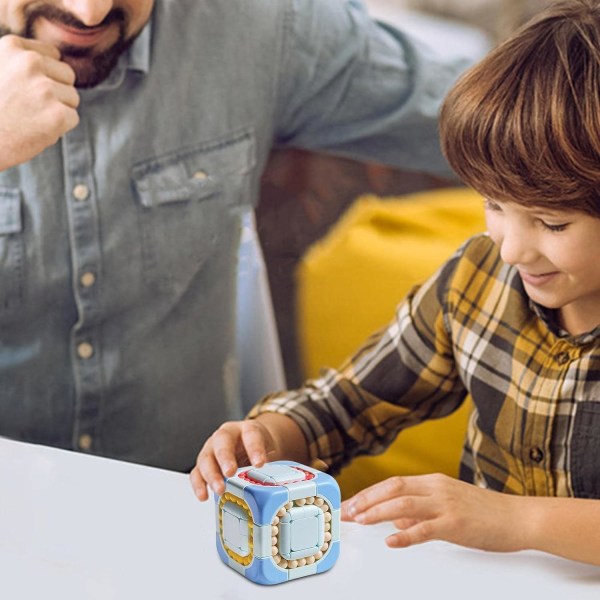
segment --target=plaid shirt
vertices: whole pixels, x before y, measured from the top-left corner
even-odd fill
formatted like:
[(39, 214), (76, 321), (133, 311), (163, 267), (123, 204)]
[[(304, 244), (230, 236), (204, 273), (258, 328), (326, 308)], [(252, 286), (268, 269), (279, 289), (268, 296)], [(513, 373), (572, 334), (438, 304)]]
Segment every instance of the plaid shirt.
[(426, 284), (414, 289), (398, 308), (393, 322), (370, 338), (340, 370), (328, 370), (301, 389), (268, 396), (253, 409), (250, 417), (269, 410), (287, 414), (297, 421), (309, 441), (311, 457), (323, 460), (335, 471), (357, 454), (378, 453), (386, 448), (402, 429), (423, 421), (448, 415), (470, 395), (474, 402), (461, 461), (460, 478), (486, 488), (524, 495), (600, 498), (600, 327), (585, 335), (571, 336), (558, 328), (551, 312), (534, 304), (525, 293), (518, 271), (502, 262), (497, 247), (486, 234), (471, 238)]

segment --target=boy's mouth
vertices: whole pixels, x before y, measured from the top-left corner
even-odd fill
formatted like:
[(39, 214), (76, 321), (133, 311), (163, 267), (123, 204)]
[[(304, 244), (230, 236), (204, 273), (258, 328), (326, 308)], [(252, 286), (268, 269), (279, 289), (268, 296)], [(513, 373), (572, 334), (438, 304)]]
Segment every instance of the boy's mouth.
[(546, 284), (556, 276), (558, 275), (558, 271), (538, 274), (534, 274), (521, 271), (519, 273), (524, 283), (526, 283), (535, 286), (540, 286)]

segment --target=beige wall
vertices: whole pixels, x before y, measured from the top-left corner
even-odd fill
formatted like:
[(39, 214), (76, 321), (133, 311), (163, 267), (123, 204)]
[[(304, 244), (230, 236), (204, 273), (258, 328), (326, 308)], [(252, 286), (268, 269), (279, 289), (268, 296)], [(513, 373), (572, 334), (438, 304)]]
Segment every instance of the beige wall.
[[(456, 19), (481, 28), (489, 33), (495, 41), (500, 41), (539, 10), (551, 3), (550, 0), (371, 0), (379, 4), (383, 4)], [(367, 0), (367, 5), (371, 1)]]

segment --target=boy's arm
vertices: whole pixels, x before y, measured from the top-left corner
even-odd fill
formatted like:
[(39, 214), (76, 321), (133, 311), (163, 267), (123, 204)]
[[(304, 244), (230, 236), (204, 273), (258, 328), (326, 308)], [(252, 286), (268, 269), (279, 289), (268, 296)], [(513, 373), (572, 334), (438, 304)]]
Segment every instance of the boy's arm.
[(528, 516), (529, 520), (528, 533), (531, 548), (551, 553), (559, 556), (600, 566), (600, 500), (592, 499), (557, 498), (523, 498), (524, 502), (528, 504)]
[(571, 559), (600, 566), (600, 536), (589, 533), (600, 531), (600, 500), (517, 496), (488, 490), (438, 474), (410, 477), (394, 477), (364, 490), (342, 504), (342, 518), (364, 524), (392, 521), (400, 531), (389, 536), (386, 541), (390, 547), (405, 547), (436, 539), (485, 550), (501, 552), (534, 549)]

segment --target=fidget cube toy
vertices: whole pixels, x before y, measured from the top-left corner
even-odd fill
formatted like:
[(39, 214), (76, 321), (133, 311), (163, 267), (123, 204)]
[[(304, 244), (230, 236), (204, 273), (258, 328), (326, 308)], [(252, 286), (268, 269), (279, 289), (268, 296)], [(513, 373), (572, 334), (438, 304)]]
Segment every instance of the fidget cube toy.
[(337, 483), (331, 476), (298, 463), (287, 461), (267, 462), (262, 468), (245, 467), (238, 469), (235, 475), (226, 479), (226, 490), (221, 496), (215, 495), (217, 533), (216, 538), (218, 552), (224, 563), (256, 583), (269, 585), (323, 572), (331, 568), (339, 557), (340, 507), (340, 491)]

